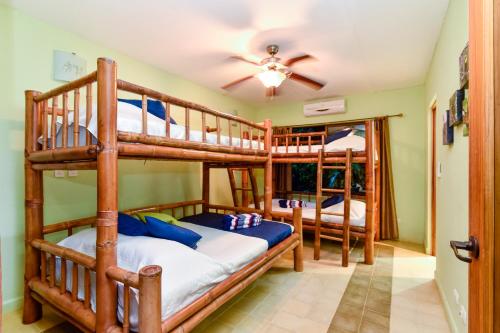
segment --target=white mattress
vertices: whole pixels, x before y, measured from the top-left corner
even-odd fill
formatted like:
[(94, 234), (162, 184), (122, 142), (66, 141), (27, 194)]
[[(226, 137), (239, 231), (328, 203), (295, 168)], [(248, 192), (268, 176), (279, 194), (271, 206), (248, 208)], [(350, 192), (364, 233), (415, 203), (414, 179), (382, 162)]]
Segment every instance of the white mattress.
[[(128, 103), (118, 101), (117, 104), (118, 115), (117, 124), (118, 131), (137, 133), (142, 133), (142, 109)], [(165, 121), (147, 112), (147, 135), (166, 137), (166, 130)], [(89, 131), (96, 139), (97, 135), (97, 107), (93, 105), (92, 116), (87, 127), (86, 122), (85, 110), (82, 108), (80, 111), (79, 125)], [(170, 139), (186, 140), (186, 130), (184, 126), (180, 125), (170, 124)], [(62, 117), (58, 117), (56, 124), (57, 126), (57, 146), (62, 147)], [(198, 130), (189, 130), (189, 141), (202, 142), (202, 132)], [(210, 144), (217, 144), (217, 135), (212, 133), (206, 133), (206, 142)], [(221, 134), (220, 139), (220, 144), (230, 146), (229, 137)], [(232, 137), (231, 146), (240, 146), (240, 138), (236, 137)], [(68, 116), (68, 125), (73, 124), (74, 113), (70, 112)], [(250, 148), (250, 140), (243, 139), (243, 148)], [(259, 147), (258, 141), (252, 140), (251, 148), (256, 149)], [(72, 136), (68, 135), (68, 147), (73, 146)], [(51, 139), (51, 124), (49, 121), (48, 128), (48, 138)], [(262, 141), (259, 148), (264, 150), (264, 145)], [(42, 143), (42, 137), (40, 137), (38, 142)]]
[[(118, 267), (137, 273), (142, 267), (149, 265), (159, 265), (163, 268), (161, 285), (162, 289), (162, 320), (166, 319), (188, 305), (213, 287), (256, 258), (267, 251), (268, 246), (267, 241), (254, 237), (250, 237), (184, 222), (180, 222), (182, 226), (193, 230), (201, 234), (203, 238), (199, 241), (197, 251), (177, 242), (149, 237), (132, 237), (119, 234), (117, 251)], [(63, 240), (57, 244), (95, 257), (95, 247), (96, 235), (95, 228), (90, 228), (77, 233)], [(130, 319), (131, 329), (136, 330), (138, 326), (138, 290), (131, 289)], [(123, 322), (123, 285), (119, 284), (118, 309), (117, 313), (119, 320)], [(91, 307), (95, 312), (95, 273), (91, 274)], [(83, 268), (79, 272), (79, 298), (83, 299), (84, 292), (83, 281)], [(71, 272), (72, 262), (67, 262), (67, 290), (71, 291)], [(59, 266), (56, 273), (59, 279)], [(61, 265), (58, 259), (57, 266)]]
[(227, 273), (231, 274), (239, 270), (256, 258), (268, 250), (268, 242), (264, 239), (246, 236), (239, 234), (220, 230), (191, 223), (179, 221), (179, 225), (192, 230), (203, 236), (199, 242), (196, 250), (210, 257), (222, 265)]
[[(356, 200), (351, 200), (350, 213), (350, 226), (363, 227), (365, 226), (366, 205), (364, 202)], [(315, 202), (304, 201), (307, 206), (302, 208), (302, 217), (310, 219), (315, 220), (316, 213)], [(330, 223), (343, 224), (343, 217), (323, 214), (322, 213), (321, 218), (322, 222)], [(339, 213), (344, 213), (344, 202), (342, 202), (322, 210), (325, 211)], [(291, 213), (293, 209), (291, 208), (281, 208), (279, 205), (279, 199), (273, 199), (272, 211), (276, 211), (281, 212)], [(261, 202), (261, 206), (263, 207), (264, 202)]]
[[(325, 152), (341, 152), (346, 151), (346, 149), (350, 148), (354, 151), (365, 151), (365, 138), (351, 133), (344, 137), (324, 145), (324, 149)], [(305, 153), (309, 152), (316, 153), (323, 147), (322, 145), (311, 145), (311, 151), (308, 145), (300, 145), (298, 152), (301, 153)], [(287, 153), (286, 146), (280, 146), (271, 148), (273, 153)], [(292, 144), (288, 146), (288, 153), (297, 153), (297, 146)]]

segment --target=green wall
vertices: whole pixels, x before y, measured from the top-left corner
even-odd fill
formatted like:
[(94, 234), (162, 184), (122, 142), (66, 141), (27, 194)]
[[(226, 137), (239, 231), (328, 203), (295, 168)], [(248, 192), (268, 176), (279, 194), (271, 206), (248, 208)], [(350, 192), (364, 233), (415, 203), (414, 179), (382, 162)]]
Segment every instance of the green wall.
[(401, 113), (405, 115), (401, 118), (390, 118), (391, 146), (396, 201), (400, 230), (400, 240), (423, 244), (425, 232), (425, 202), (426, 119), (423, 112), (425, 91), (423, 85), (411, 88), (345, 96), (347, 112), (342, 114), (311, 117), (303, 117), (303, 103), (295, 103), (263, 107), (258, 110), (257, 117), (258, 121), (270, 117), (273, 121), (273, 125), (287, 125), (330, 122)]
[[(24, 90), (29, 89), (45, 91), (61, 84), (52, 80), (52, 53), (54, 49), (75, 52), (86, 59), (88, 72), (95, 70), (97, 57), (108, 57), (117, 61), (119, 78), (139, 84), (225, 112), (238, 111), (240, 115), (248, 119), (254, 119), (254, 107), (140, 62), (127, 56), (35, 19), (9, 7), (0, 5), (0, 87), (1, 96), (0, 113), (1, 153), (0, 173), (2, 189), (0, 196), (2, 218), (0, 225), (3, 274), (3, 300), (6, 311), (19, 305), (22, 294), (24, 223), (24, 188), (23, 161), (24, 139)], [(201, 198), (200, 164), (184, 162), (121, 161), (119, 165), (119, 205), (120, 209), (158, 203)], [(77, 177), (55, 178), (47, 171), (45, 178), (45, 223), (96, 214), (95, 172), (80, 172)], [(211, 191), (216, 202), (229, 202), (230, 196), (227, 178), (222, 172), (213, 183), (220, 185)]]
[[(464, 124), (454, 128), (454, 144), (449, 146), (442, 145), (442, 115), (449, 107), (449, 98), (459, 85), (459, 72), (458, 59), (468, 40), (468, 9), (466, 0), (451, 0), (427, 79), (426, 84), (426, 105), (430, 106), (435, 99), (437, 107), (437, 161), (442, 163), (442, 176), (437, 179), (437, 198), (436, 202), (437, 228), (437, 257), (436, 280), (444, 299), (450, 320), (454, 331), (467, 332), (467, 327), (458, 316), (460, 306), (456, 304), (452, 289), (457, 289), (460, 295), (460, 303), (467, 308), (468, 292), (468, 265), (456, 259), (449, 246), (449, 240), (468, 240), (468, 155), (469, 139), (462, 135)], [(430, 112), (428, 107), (425, 111)]]

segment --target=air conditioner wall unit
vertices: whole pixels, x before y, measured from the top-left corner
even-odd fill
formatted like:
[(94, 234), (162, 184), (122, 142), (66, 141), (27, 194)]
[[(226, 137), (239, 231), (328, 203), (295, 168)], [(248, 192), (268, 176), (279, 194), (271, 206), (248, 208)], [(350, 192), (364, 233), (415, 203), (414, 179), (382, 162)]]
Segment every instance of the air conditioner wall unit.
[(308, 117), (315, 116), (334, 114), (342, 113), (346, 112), (345, 103), (345, 99), (338, 99), (334, 100), (331, 100), (312, 103), (304, 104), (304, 116)]

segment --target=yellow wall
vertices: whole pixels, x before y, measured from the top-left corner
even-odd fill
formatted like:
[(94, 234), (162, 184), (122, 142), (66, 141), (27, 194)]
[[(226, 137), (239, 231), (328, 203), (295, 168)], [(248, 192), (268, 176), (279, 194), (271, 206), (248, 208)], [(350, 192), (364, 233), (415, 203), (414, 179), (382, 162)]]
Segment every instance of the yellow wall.
[[(454, 144), (449, 146), (442, 145), (442, 115), (449, 107), (449, 99), (452, 94), (459, 86), (459, 70), (458, 59), (468, 40), (467, 0), (451, 0), (427, 79), (426, 84), (426, 106), (430, 105), (435, 99), (437, 107), (437, 128), (436, 132), (437, 146), (437, 161), (442, 163), (442, 176), (437, 179), (437, 258), (436, 279), (444, 300), (453, 329), (459, 332), (467, 332), (467, 327), (458, 316), (461, 307), (456, 304), (452, 289), (457, 289), (460, 295), (460, 303), (467, 308), (468, 292), (468, 265), (456, 259), (449, 246), (449, 240), (468, 240), (468, 155), (469, 139), (462, 135), (463, 125), (454, 128)], [(431, 112), (427, 107), (426, 112)]]
[[(24, 223), (24, 185), (23, 164), (24, 136), (24, 89), (45, 91), (62, 84), (52, 80), (52, 53), (54, 49), (75, 52), (86, 59), (88, 72), (95, 70), (97, 57), (113, 58), (118, 64), (118, 75), (122, 79), (139, 84), (225, 112), (238, 111), (243, 118), (254, 119), (254, 110), (252, 106), (205, 88), (181, 78), (140, 62), (125, 55), (84, 39), (74, 34), (62, 30), (0, 4), (0, 90), (2, 94), (0, 108), (0, 132), (2, 136), (0, 143), (0, 174), (2, 189), (0, 196), (2, 216), (0, 223), (3, 276), (3, 300), (6, 311), (18, 305), (22, 294)], [(157, 203), (201, 198), (200, 163), (179, 162), (121, 161), (119, 165), (119, 209)], [(45, 178), (45, 219), (47, 223), (96, 214), (95, 172), (79, 172), (77, 177), (55, 178), (47, 171)], [(213, 181), (212, 196), (219, 202), (230, 202), (227, 177), (222, 173)]]
[(347, 113), (314, 117), (303, 117), (303, 103), (294, 103), (261, 107), (257, 113), (257, 120), (268, 118), (273, 119), (273, 125), (290, 125), (339, 121), (393, 114), (404, 113), (403, 118), (390, 118), (391, 146), (396, 201), (400, 230), (400, 240), (423, 244), (424, 240), (425, 213), (426, 137), (426, 120), (424, 112), (424, 86), (410, 88), (362, 94), (351, 95), (346, 97)]

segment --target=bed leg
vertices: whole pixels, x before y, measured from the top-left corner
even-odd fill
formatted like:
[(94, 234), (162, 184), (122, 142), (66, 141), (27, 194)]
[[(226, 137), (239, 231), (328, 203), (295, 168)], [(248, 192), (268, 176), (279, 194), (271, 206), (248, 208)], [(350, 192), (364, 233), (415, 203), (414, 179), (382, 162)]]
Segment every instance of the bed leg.
[(294, 259), (294, 270), (297, 272), (303, 272), (303, 243), (302, 220), (302, 208), (293, 208), (293, 217), (294, 233), (297, 233), (299, 236), (299, 244), (295, 247), (293, 251)]
[(161, 280), (162, 268), (157, 265), (151, 265), (142, 268), (139, 272), (139, 332), (161, 333)]
[(202, 175), (202, 198), (203, 202), (202, 207), (202, 212), (204, 213), (208, 213), (209, 211), (210, 197), (210, 169), (207, 163), (203, 163), (202, 170), (203, 168)]
[(266, 133), (264, 142), (265, 144), (265, 149), (268, 150), (268, 158), (266, 161), (264, 168), (264, 219), (271, 219), (272, 201), (272, 154), (272, 124), (271, 120), (267, 119), (264, 121), (264, 125), (266, 128)]
[[(29, 324), (39, 320), (42, 316), (42, 305), (31, 296), (31, 288), (27, 285), (31, 279), (40, 276), (40, 251), (31, 246), (31, 241), (35, 239), (43, 239), (43, 171), (38, 171), (33, 169), (30, 162), (26, 157), (25, 162), (25, 262), (24, 285), (24, 297), (23, 314), (22, 323)], [(35, 113), (35, 108), (33, 98), (39, 92), (31, 91), (25, 91), (26, 112), (26, 130), (25, 147), (27, 152), (31, 152), (35, 150), (33, 138), (37, 138), (39, 134), (39, 115)]]

